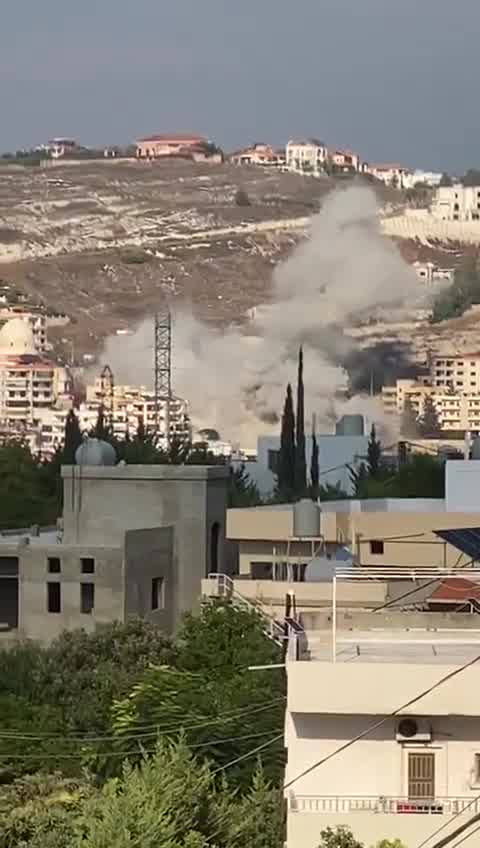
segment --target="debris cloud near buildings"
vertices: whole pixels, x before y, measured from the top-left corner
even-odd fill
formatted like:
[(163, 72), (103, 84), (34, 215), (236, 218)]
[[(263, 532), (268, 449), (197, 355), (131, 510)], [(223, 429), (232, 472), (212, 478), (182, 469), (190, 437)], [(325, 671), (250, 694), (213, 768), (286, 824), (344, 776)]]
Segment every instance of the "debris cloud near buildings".
[[(355, 186), (333, 192), (326, 198), (319, 213), (312, 218), (310, 234), (274, 272), (271, 300), (253, 309), (253, 316), (243, 328), (234, 327), (218, 330), (199, 321), (187, 309), (174, 307), (173, 320), (172, 380), (175, 393), (189, 401), (194, 426), (216, 428), (222, 437), (252, 448), (260, 432), (277, 431), (287, 382), (295, 383), (299, 345), (304, 347), (307, 416), (315, 411), (319, 425), (325, 427), (328, 420), (347, 411), (365, 412), (369, 402), (364, 398), (338, 399), (346, 387), (347, 377), (341, 364), (355, 348), (355, 342), (343, 333), (344, 329), (360, 321), (387, 313), (390, 321), (395, 312), (401, 317), (406, 307), (418, 298), (418, 282), (412, 269), (402, 258), (394, 243), (381, 234), (376, 195), (370, 188)], [(153, 330), (151, 321), (144, 321), (131, 336), (115, 337), (108, 339), (102, 356), (111, 366), (118, 382), (153, 385)], [(378, 403), (371, 412), (374, 416), (380, 412)]]

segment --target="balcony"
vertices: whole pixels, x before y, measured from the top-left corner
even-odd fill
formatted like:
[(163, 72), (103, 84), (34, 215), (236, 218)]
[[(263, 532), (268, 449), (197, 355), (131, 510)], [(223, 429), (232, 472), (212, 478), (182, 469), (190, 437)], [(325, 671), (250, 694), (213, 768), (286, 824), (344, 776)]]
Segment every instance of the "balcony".
[(439, 815), (456, 816), (466, 811), (473, 815), (480, 812), (480, 797), (439, 797), (432, 800), (417, 799), (413, 800), (404, 797), (370, 796), (341, 797), (329, 796), (320, 797), (314, 796), (293, 796), (288, 797), (288, 808), (290, 813), (349, 814), (373, 813), (380, 814), (409, 815)]

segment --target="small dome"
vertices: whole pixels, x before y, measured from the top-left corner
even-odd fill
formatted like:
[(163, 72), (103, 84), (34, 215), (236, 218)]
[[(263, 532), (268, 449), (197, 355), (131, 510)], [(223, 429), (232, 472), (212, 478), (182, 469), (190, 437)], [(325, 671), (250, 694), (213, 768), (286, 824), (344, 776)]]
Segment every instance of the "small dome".
[(76, 464), (84, 466), (116, 466), (117, 458), (115, 450), (108, 442), (94, 438), (87, 438), (77, 449), (75, 456)]
[(30, 325), (27, 321), (17, 317), (6, 322), (0, 331), (0, 354), (25, 355), (38, 355), (35, 344), (33, 332)]

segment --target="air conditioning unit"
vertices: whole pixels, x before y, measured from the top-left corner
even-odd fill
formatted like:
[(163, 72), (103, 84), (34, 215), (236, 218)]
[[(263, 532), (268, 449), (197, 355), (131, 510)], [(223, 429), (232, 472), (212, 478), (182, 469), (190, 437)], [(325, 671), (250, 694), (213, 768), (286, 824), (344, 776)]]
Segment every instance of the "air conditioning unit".
[(432, 741), (432, 731), (429, 719), (409, 718), (403, 718), (398, 722), (396, 730), (396, 738), (397, 742), (421, 743)]

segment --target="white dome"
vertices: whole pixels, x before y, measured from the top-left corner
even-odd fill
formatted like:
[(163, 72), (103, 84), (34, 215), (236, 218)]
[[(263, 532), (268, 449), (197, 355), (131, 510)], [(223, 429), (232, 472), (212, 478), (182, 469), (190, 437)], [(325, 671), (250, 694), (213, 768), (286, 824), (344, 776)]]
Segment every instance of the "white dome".
[(0, 354), (26, 355), (35, 355), (39, 352), (37, 352), (33, 333), (29, 323), (21, 318), (15, 318), (8, 321), (0, 330)]
[(103, 465), (106, 466), (114, 466), (117, 461), (116, 451), (110, 443), (90, 437), (84, 440), (82, 444), (77, 449), (75, 455), (76, 465), (95, 466)]

